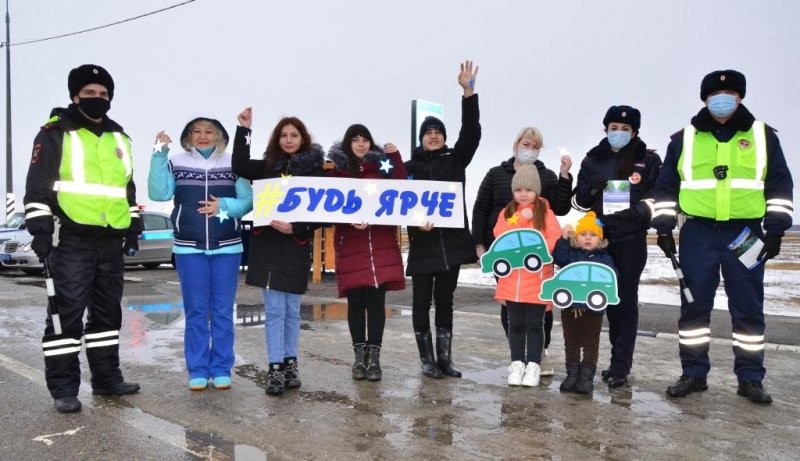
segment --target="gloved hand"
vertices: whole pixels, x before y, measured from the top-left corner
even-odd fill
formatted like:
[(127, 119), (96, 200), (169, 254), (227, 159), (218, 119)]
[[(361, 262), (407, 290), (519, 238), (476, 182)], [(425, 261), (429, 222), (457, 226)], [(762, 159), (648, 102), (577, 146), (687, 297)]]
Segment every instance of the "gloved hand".
[(761, 251), (758, 257), (759, 260), (763, 259), (767, 260), (776, 257), (780, 253), (780, 249), (782, 237), (774, 234), (767, 233), (763, 238), (764, 246)]
[(139, 249), (138, 241), (139, 233), (130, 233), (125, 237), (123, 245), (122, 250), (123, 255), (134, 256)]
[(595, 180), (597, 181), (593, 181), (590, 185), (590, 194), (591, 196), (595, 196), (600, 193), (606, 188), (608, 181), (609, 180)]
[(617, 212), (611, 215), (617, 217), (623, 221), (628, 222), (634, 224), (639, 223), (641, 217), (636, 209), (632, 208), (630, 208)]
[(673, 236), (670, 232), (669, 234), (659, 234), (657, 238), (657, 244), (662, 251), (664, 251), (665, 256), (669, 258), (677, 252), (676, 247), (675, 241)]
[(53, 246), (53, 241), (52, 234), (40, 233), (34, 235), (32, 240), (31, 247), (35, 253), (39, 258), (41, 262), (51, 253)]

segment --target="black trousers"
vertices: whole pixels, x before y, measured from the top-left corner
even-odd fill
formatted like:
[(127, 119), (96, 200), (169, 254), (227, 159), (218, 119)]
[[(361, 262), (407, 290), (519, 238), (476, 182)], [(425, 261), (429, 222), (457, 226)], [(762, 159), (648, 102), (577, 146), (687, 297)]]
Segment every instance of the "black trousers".
[[(91, 371), (91, 383), (93, 387), (107, 387), (123, 381), (119, 365), (119, 330), (121, 326), (121, 301), (123, 290), (124, 265), (121, 238), (95, 238), (62, 234), (58, 246), (53, 249), (49, 259), (55, 291), (55, 300), (62, 327), (62, 335), (55, 335), (51, 320), (48, 315), (42, 343), (45, 360), (45, 378), (52, 397), (57, 398), (77, 395), (80, 383), (80, 370), (79, 355), (82, 337), (85, 343), (87, 360)], [(86, 326), (83, 323), (84, 309), (88, 311)]]
[(610, 375), (615, 376), (626, 376), (630, 373), (637, 334), (638, 324), (638, 290), (640, 278), (647, 260), (647, 245), (645, 235), (634, 239), (612, 244), (608, 247), (607, 251), (612, 257), (616, 266), (618, 277), (618, 291), (620, 303), (607, 309), (607, 315), (611, 348)]
[(431, 300), (435, 305), (435, 326), (445, 328), (452, 329), (453, 323), (453, 297), (456, 288), (460, 269), (460, 265), (448, 271), (426, 274), (412, 275), (413, 295), (412, 320), (414, 331), (426, 332), (430, 330), (430, 316)]
[(540, 363), (544, 344), (544, 315), (546, 306), (542, 304), (519, 303), (506, 301), (509, 320), (509, 333), (508, 338), (511, 354), (511, 360), (516, 361)]
[(360, 344), (381, 345), (385, 324), (385, 289), (383, 285), (377, 288), (373, 287), (361, 287), (347, 291), (348, 309), (348, 323), (353, 344)]
[[(553, 311), (545, 311), (544, 322), (544, 333), (545, 339), (544, 348), (548, 349), (551, 341), (551, 334), (553, 323)], [(508, 318), (507, 307), (504, 303), (501, 306), (501, 323), (505, 332), (507, 338), (508, 336)]]

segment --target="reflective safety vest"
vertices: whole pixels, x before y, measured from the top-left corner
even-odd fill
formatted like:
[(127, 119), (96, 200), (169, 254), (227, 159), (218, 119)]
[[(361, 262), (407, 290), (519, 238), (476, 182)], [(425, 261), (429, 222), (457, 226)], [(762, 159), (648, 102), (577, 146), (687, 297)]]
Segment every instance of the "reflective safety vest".
[(69, 219), (80, 224), (104, 227), (109, 226), (116, 229), (125, 229), (130, 226), (131, 218), (126, 187), (132, 177), (132, 159), (129, 139), (120, 132), (105, 132), (99, 137), (87, 129), (81, 129), (65, 132), (62, 147), (62, 157), (59, 169), (60, 180), (55, 183), (53, 188), (57, 193), (58, 204)]
[[(679, 197), (680, 209), (688, 215), (709, 218), (718, 221), (727, 221), (731, 219), (755, 219), (764, 217), (766, 210), (766, 202), (764, 194), (764, 183), (767, 165), (766, 126), (763, 122), (755, 121), (748, 132), (738, 132), (727, 142), (723, 143), (716, 140), (711, 132), (699, 132), (691, 125), (683, 129), (683, 149), (678, 160), (678, 172), (681, 180)], [(719, 179), (715, 174), (715, 168), (727, 166), (724, 179)]]

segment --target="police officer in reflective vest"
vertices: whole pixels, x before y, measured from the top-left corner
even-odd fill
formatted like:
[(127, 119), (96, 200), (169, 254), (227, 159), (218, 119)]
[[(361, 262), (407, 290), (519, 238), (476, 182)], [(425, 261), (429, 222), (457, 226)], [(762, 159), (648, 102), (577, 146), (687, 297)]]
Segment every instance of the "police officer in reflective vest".
[[(77, 397), (80, 383), (79, 351), (84, 343), (91, 374), (91, 382), (94, 395), (121, 395), (139, 392), (139, 384), (124, 382), (119, 366), (119, 337), (124, 268), (123, 253), (138, 249), (137, 241), (142, 228), (135, 197), (130, 140), (121, 127), (106, 116), (114, 95), (114, 81), (106, 70), (96, 65), (82, 65), (69, 72), (68, 87), (72, 103), (66, 108), (55, 108), (35, 139), (26, 185), (25, 204), (27, 229), (33, 236), (32, 248), (41, 260), (48, 259), (55, 290), (55, 301), (63, 332), (57, 335), (48, 316), (42, 343), (45, 360), (45, 377), (57, 411), (63, 413), (80, 411), (81, 404)], [(88, 319), (83, 325), (84, 309), (88, 309)]]
[[(678, 381), (667, 389), (668, 396), (679, 397), (708, 389), (706, 378), (709, 371), (710, 317), (722, 270), (732, 323), (732, 344), (735, 357), (734, 370), (738, 379), (738, 394), (756, 403), (769, 404), (773, 400), (761, 385), (764, 377), (764, 345), (763, 280), (766, 261), (778, 255), (784, 231), (791, 226), (793, 209), (793, 180), (774, 129), (756, 119), (741, 102), (746, 92), (746, 77), (733, 69), (709, 73), (702, 79), (700, 95), (706, 105), (691, 119), (691, 124), (673, 136), (656, 186), (652, 225), (658, 231), (658, 244), (668, 257), (676, 251), (672, 234), (678, 210), (686, 215), (686, 220), (680, 231), (680, 260), (685, 280), (694, 298), (691, 303), (682, 295), (679, 325), (679, 349), (683, 372)], [(757, 255), (761, 262), (749, 268), (728, 246), (748, 233), (760, 238), (764, 245)]]

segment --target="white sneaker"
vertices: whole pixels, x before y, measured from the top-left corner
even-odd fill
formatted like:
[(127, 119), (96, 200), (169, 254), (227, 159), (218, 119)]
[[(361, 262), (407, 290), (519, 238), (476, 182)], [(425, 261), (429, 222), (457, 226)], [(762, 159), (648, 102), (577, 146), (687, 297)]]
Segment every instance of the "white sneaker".
[(554, 376), (554, 371), (553, 366), (549, 362), (549, 355), (546, 348), (544, 350), (541, 359), (540, 367), (541, 371), (540, 372), (540, 376)]
[(526, 366), (523, 377), (521, 383), (522, 386), (534, 387), (539, 385), (540, 379), (540, 365), (533, 362), (529, 362)]
[(524, 372), (525, 372), (525, 364), (521, 361), (513, 361), (508, 369), (508, 377), (507, 381), (509, 386), (517, 386), (521, 385)]

